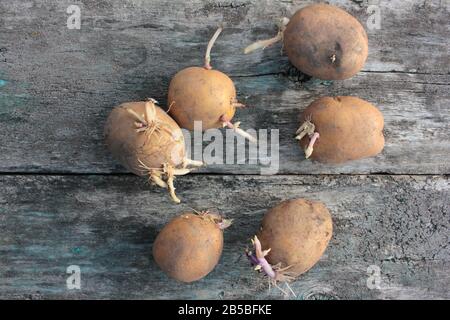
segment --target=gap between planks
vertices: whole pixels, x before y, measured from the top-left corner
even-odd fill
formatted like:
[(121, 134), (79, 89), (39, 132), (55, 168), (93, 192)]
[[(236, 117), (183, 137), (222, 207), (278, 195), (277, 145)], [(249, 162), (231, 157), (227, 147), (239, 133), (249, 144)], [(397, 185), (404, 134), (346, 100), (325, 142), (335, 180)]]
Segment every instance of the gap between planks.
[[(321, 174), (313, 173), (303, 173), (299, 174), (291, 173), (284, 173), (272, 175), (264, 175), (257, 173), (244, 173), (222, 172), (210, 173), (212, 172), (198, 172), (194, 173), (191, 173), (187, 176), (209, 176), (213, 177), (218, 176), (258, 176), (270, 178), (271, 177), (284, 177), (307, 176), (327, 176), (325, 177), (352, 176), (400, 176), (409, 177), (420, 176), (449, 177), (450, 173), (439, 174), (431, 173), (417, 173), (413, 174), (403, 173), (374, 172), (366, 173), (345, 173), (329, 174), (325, 173)], [(123, 172), (109, 173), (101, 172), (103, 173), (95, 172), (68, 172), (57, 171), (53, 172), (0, 172), (0, 176), (106, 176), (137, 176), (132, 173)]]

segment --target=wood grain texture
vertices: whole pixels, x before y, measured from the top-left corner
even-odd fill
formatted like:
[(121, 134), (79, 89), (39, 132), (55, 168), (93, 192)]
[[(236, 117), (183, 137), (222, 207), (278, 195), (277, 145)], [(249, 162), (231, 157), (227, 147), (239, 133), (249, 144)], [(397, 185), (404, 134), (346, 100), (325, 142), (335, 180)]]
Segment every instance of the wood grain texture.
[[(182, 298), (193, 299), (269, 298), (278, 299), (285, 298), (277, 289), (268, 290), (266, 281), (254, 272), (242, 254), (267, 209), (283, 199), (301, 197), (324, 201), (332, 214), (335, 232), (325, 254), (317, 265), (292, 285), (299, 299), (397, 299), (401, 298), (430, 299), (450, 298), (448, 269), (450, 265), (449, 234), (450, 204), (450, 185), (447, 177), (363, 175), (357, 176), (231, 176), (215, 175), (187, 177), (178, 181), (180, 196), (187, 202), (179, 206), (171, 204), (165, 192), (148, 188), (140, 178), (128, 175), (118, 176), (89, 175), (85, 176), (0, 176), (0, 275), (0, 298), (133, 298), (156, 299)], [(219, 265), (211, 274), (201, 281), (187, 285), (168, 279), (156, 266), (151, 256), (152, 243), (161, 227), (174, 215), (190, 208), (199, 209), (215, 209), (236, 221), (225, 233), (224, 252)], [(65, 272), (68, 265), (80, 265), (82, 290), (67, 290), (65, 282), (68, 276)], [(373, 264), (381, 268), (381, 289), (367, 289), (367, 268)]]
[[(15, 299), (83, 298), (196, 299), (283, 299), (278, 290), (267, 290), (267, 283), (250, 268), (242, 253), (267, 209), (284, 199), (302, 197), (324, 201), (334, 216), (334, 235), (326, 254), (315, 267), (292, 285), (299, 299), (450, 299), (449, 287), (450, 169), (450, 56), (449, 1), (439, 0), (378, 1), (381, 14), (381, 29), (369, 30), (369, 58), (362, 72), (346, 81), (324, 82), (312, 79), (307, 81), (292, 68), (278, 46), (246, 56), (241, 53), (246, 45), (258, 39), (270, 37), (276, 33), (275, 20), (313, 1), (295, 0), (191, 0), (187, 1), (139, 0), (11, 0), (0, 3), (0, 298)], [(277, 176), (259, 176), (262, 166), (241, 158), (243, 163), (232, 165), (211, 164), (192, 175), (178, 178), (175, 186), (183, 204), (174, 206), (165, 191), (149, 187), (143, 179), (130, 175), (108, 154), (103, 141), (103, 126), (111, 108), (123, 102), (155, 97), (164, 105), (170, 78), (183, 67), (201, 64), (206, 43), (220, 23), (226, 27), (212, 51), (212, 65), (233, 77), (241, 101), (250, 106), (235, 115), (244, 128), (280, 130), (280, 167)], [(378, 157), (336, 166), (328, 166), (303, 160), (303, 154), (293, 138), (301, 111), (312, 101), (324, 95), (353, 95), (367, 100), (380, 108), (385, 118), (386, 148)], [(225, 249), (220, 264), (207, 278), (194, 284), (184, 285), (168, 279), (157, 267), (151, 257), (151, 248), (158, 231), (172, 216), (189, 208), (216, 209), (236, 221), (225, 234)], [(348, 10), (365, 25), (369, 15), (366, 1), (335, 0), (330, 2)], [(82, 268), (82, 290), (66, 290), (66, 267), (76, 264)], [(81, 7), (82, 25), (81, 30), (68, 30), (66, 9), (73, 3)], [(367, 268), (374, 265), (381, 269), (381, 289), (369, 290)]]
[[(111, 107), (127, 101), (140, 100), (152, 96), (165, 103), (168, 84), (172, 76), (183, 67), (201, 64), (205, 45), (217, 26), (223, 22), (225, 29), (213, 51), (213, 66), (231, 75), (235, 81), (241, 98), (250, 107), (238, 113), (236, 119), (242, 121), (242, 128), (280, 129), (280, 173), (345, 173), (448, 174), (450, 149), (449, 110), (450, 103), (449, 12), (448, 1), (380, 1), (381, 29), (368, 30), (370, 51), (369, 58), (363, 72), (351, 79), (330, 84), (313, 81), (298, 83), (289, 68), (286, 57), (280, 55), (280, 46), (246, 56), (242, 54), (242, 48), (254, 40), (271, 36), (276, 32), (274, 21), (282, 15), (288, 16), (311, 1), (263, 1), (259, 0), (237, 1), (140, 1), (136, 0), (80, 1), (82, 25), (80, 30), (68, 30), (66, 8), (74, 1), (38, 0), (24, 2), (16, 0), (0, 3), (0, 80), (0, 137), (0, 172), (107, 173), (125, 172), (110, 156), (103, 145), (102, 127)], [(354, 95), (370, 101), (381, 109), (386, 119), (386, 149), (378, 157), (338, 166), (326, 166), (304, 161), (302, 152), (292, 137), (298, 123), (298, 115), (310, 102), (323, 95)], [(202, 173), (259, 173), (260, 166), (248, 164), (235, 166), (208, 166)], [(330, 1), (348, 10), (365, 25), (369, 15), (364, 1)]]

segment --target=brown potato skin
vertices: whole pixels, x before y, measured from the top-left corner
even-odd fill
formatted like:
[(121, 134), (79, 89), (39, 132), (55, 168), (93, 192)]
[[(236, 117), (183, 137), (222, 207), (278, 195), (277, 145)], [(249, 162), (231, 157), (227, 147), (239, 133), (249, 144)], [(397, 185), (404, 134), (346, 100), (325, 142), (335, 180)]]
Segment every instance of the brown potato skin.
[[(375, 156), (383, 150), (385, 141), (383, 133), (384, 121), (382, 113), (374, 106), (368, 102), (359, 98), (350, 96), (340, 96), (336, 97), (323, 97), (315, 101), (305, 109), (300, 120), (302, 124), (309, 115), (311, 120), (320, 136), (314, 145), (314, 150), (310, 158), (324, 163), (336, 164), (348, 161)], [(305, 136), (300, 142), (303, 149), (309, 142), (309, 137)]]
[(264, 250), (271, 248), (270, 254), (266, 257), (269, 263), (273, 265), (281, 264), (282, 267), (292, 266), (287, 271), (295, 276), (303, 274), (316, 264), (326, 249), (331, 238), (333, 229), (331, 216), (327, 208), (321, 202), (302, 199), (294, 199), (282, 202), (267, 212), (263, 219), (261, 228), (257, 236), (260, 240)]
[(194, 130), (194, 121), (202, 121), (202, 131), (213, 128), (221, 128), (223, 124), (220, 118), (224, 114), (228, 120), (232, 119), (235, 113), (235, 108), (232, 103), (236, 98), (236, 90), (233, 82), (228, 76), (221, 72), (216, 70), (209, 70), (199, 67), (189, 67), (178, 72), (172, 79), (169, 87), (168, 100), (168, 104), (170, 107), (170, 114), (181, 127), (190, 130)]
[[(330, 80), (340, 80), (350, 78), (361, 70), (364, 65), (368, 55), (368, 40), (366, 32), (360, 22), (347, 12), (335, 6), (324, 4), (314, 4), (301, 9), (295, 13), (288, 24), (284, 33), (284, 47), (290, 61), (295, 67), (304, 73), (319, 79)], [(332, 55), (336, 55), (336, 60), (332, 62)]]
[(171, 220), (161, 231), (158, 235), (153, 245), (153, 257), (160, 268), (169, 276), (177, 280), (188, 283), (199, 280), (204, 277), (212, 271), (219, 261), (223, 247), (223, 232), (215, 223), (196, 214), (187, 212)]
[(148, 168), (161, 168), (163, 164), (167, 163), (175, 167), (181, 165), (185, 156), (185, 150), (184, 137), (180, 128), (176, 122), (163, 110), (155, 105), (156, 111), (157, 119), (166, 124), (165, 126), (172, 132), (172, 136), (165, 132), (159, 133), (153, 133), (149, 138), (146, 134), (136, 132), (135, 121), (137, 120), (125, 109), (129, 108), (142, 115), (145, 109), (145, 101), (125, 103), (113, 109), (107, 119), (104, 132), (106, 145), (114, 157), (127, 169), (137, 175), (143, 176), (148, 173), (142, 169), (138, 160), (142, 161)]

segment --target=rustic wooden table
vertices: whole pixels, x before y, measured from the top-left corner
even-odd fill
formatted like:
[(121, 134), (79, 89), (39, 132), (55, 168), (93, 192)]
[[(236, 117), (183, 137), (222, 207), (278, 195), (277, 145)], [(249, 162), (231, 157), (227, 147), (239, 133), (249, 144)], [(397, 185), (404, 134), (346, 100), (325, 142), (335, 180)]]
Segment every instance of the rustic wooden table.
[[(0, 298), (15, 299), (82, 298), (197, 299), (286, 298), (277, 290), (271, 289), (249, 266), (242, 253), (266, 210), (283, 199), (305, 197), (325, 202), (332, 212), (335, 232), (329, 247), (319, 263), (291, 286), (299, 299), (351, 299), (450, 298), (450, 253), (449, 242), (450, 208), (450, 126), (450, 3), (444, 0), (372, 1), (329, 1), (348, 10), (366, 26), (369, 4), (381, 13), (380, 28), (367, 27), (370, 54), (363, 71), (351, 79), (332, 83), (301, 79), (293, 72), (279, 46), (244, 57), (242, 50), (249, 42), (274, 35), (276, 18), (293, 12), (311, 1), (226, 0), (152, 1), (132, 0), (11, 0), (0, 2)], [(165, 191), (150, 187), (143, 179), (129, 174), (109, 155), (103, 143), (103, 124), (112, 107), (126, 101), (142, 100), (151, 96), (165, 104), (168, 84), (172, 75), (183, 67), (201, 64), (206, 43), (219, 23), (224, 23), (225, 29), (213, 50), (213, 65), (231, 75), (239, 91), (239, 96), (249, 107), (236, 115), (245, 128), (280, 129), (280, 169), (277, 175), (259, 175), (260, 166), (251, 164), (211, 166), (177, 180), (178, 194), (184, 200), (181, 205), (172, 204)], [(385, 117), (386, 148), (380, 156), (339, 166), (324, 165), (305, 160), (293, 137), (299, 113), (313, 100), (323, 95), (356, 95), (379, 106)], [(224, 253), (217, 268), (203, 280), (187, 285), (168, 279), (156, 266), (151, 256), (152, 243), (158, 231), (173, 216), (189, 208), (215, 208), (236, 221), (226, 232)], [(66, 287), (67, 267), (78, 264), (81, 271), (81, 290)], [(81, 8), (81, 29), (67, 29), (68, 8), (73, 3)]]

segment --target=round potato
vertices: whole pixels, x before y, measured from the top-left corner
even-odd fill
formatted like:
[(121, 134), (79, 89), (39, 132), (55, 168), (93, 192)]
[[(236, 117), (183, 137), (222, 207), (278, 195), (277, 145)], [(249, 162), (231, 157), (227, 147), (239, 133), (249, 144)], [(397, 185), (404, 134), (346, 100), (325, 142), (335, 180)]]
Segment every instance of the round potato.
[(332, 235), (332, 221), (331, 216), (327, 208), (321, 202), (302, 199), (295, 199), (282, 202), (267, 212), (263, 219), (261, 228), (257, 235), (264, 250), (271, 249), (267, 255), (267, 261), (272, 265), (278, 265), (282, 268), (288, 267), (287, 272), (295, 277), (297, 277), (307, 271), (317, 263), (327, 247)]
[(235, 86), (233, 82), (225, 73), (212, 69), (210, 52), (215, 42), (222, 31), (220, 26), (209, 41), (206, 52), (203, 67), (189, 67), (180, 71), (174, 76), (169, 85), (168, 100), (170, 114), (181, 127), (190, 130), (200, 130), (200, 128), (195, 128), (195, 123), (200, 123), (202, 132), (209, 129), (226, 127), (233, 130), (238, 134), (246, 138), (251, 142), (256, 143), (256, 138), (240, 128), (240, 122), (232, 123), (232, 119), (234, 116), (237, 108), (241, 108), (246, 106), (237, 101)]
[(222, 252), (223, 244), (223, 232), (219, 225), (208, 214), (204, 215), (200, 215), (188, 212), (174, 218), (161, 230), (156, 239), (153, 246), (153, 256), (157, 264), (166, 274), (175, 279), (184, 282), (192, 282), (200, 279), (204, 277), (212, 271), (219, 261)]
[[(336, 97), (323, 97), (315, 101), (305, 109), (300, 120), (302, 124), (308, 123), (313, 124), (318, 138), (313, 145), (313, 150), (311, 154), (312, 159), (325, 163), (335, 164), (374, 156), (380, 153), (384, 147), (384, 137), (383, 133), (384, 121), (382, 113), (374, 106), (368, 102), (356, 97), (346, 96), (340, 96)], [(302, 137), (299, 144), (306, 150), (311, 144), (312, 131)]]
[(350, 78), (361, 70), (364, 65), (368, 55), (368, 40), (366, 32), (358, 20), (345, 11), (335, 6), (324, 4), (314, 4), (306, 7), (296, 12), (287, 25), (283, 35), (284, 47), (290, 61), (299, 70), (315, 78), (327, 80), (338, 80)]
[(237, 101), (235, 87), (233, 81), (225, 74), (216, 70), (197, 67), (189, 67), (178, 72), (172, 80), (169, 87), (168, 100), (170, 108), (170, 114), (180, 126), (189, 130), (194, 130), (194, 121), (202, 122), (202, 130), (223, 127), (224, 119), (233, 119), (236, 110), (235, 106)]
[(176, 122), (163, 110), (157, 106), (152, 106), (156, 112), (155, 123), (159, 124), (151, 134), (145, 134), (145, 132), (138, 132), (136, 125), (137, 118), (128, 111), (130, 110), (144, 118), (145, 112), (145, 108), (147, 101), (125, 103), (113, 109), (106, 122), (105, 129), (105, 136), (106, 144), (112, 154), (122, 165), (135, 174), (140, 176), (147, 175), (148, 171), (143, 167), (154, 168), (161, 168), (163, 164), (168, 164), (174, 167), (181, 166), (186, 155), (185, 148), (184, 137), (180, 128)]
[(105, 125), (105, 139), (107, 147), (117, 160), (130, 171), (137, 175), (148, 175), (150, 181), (163, 188), (167, 188), (174, 202), (180, 203), (180, 199), (175, 194), (174, 180), (175, 176), (188, 174), (191, 170), (188, 166), (200, 167), (202, 162), (191, 160), (186, 157), (184, 138), (183, 134), (177, 123), (160, 108), (155, 105), (156, 100), (150, 99), (149, 101), (125, 103), (113, 109), (108, 118)]

